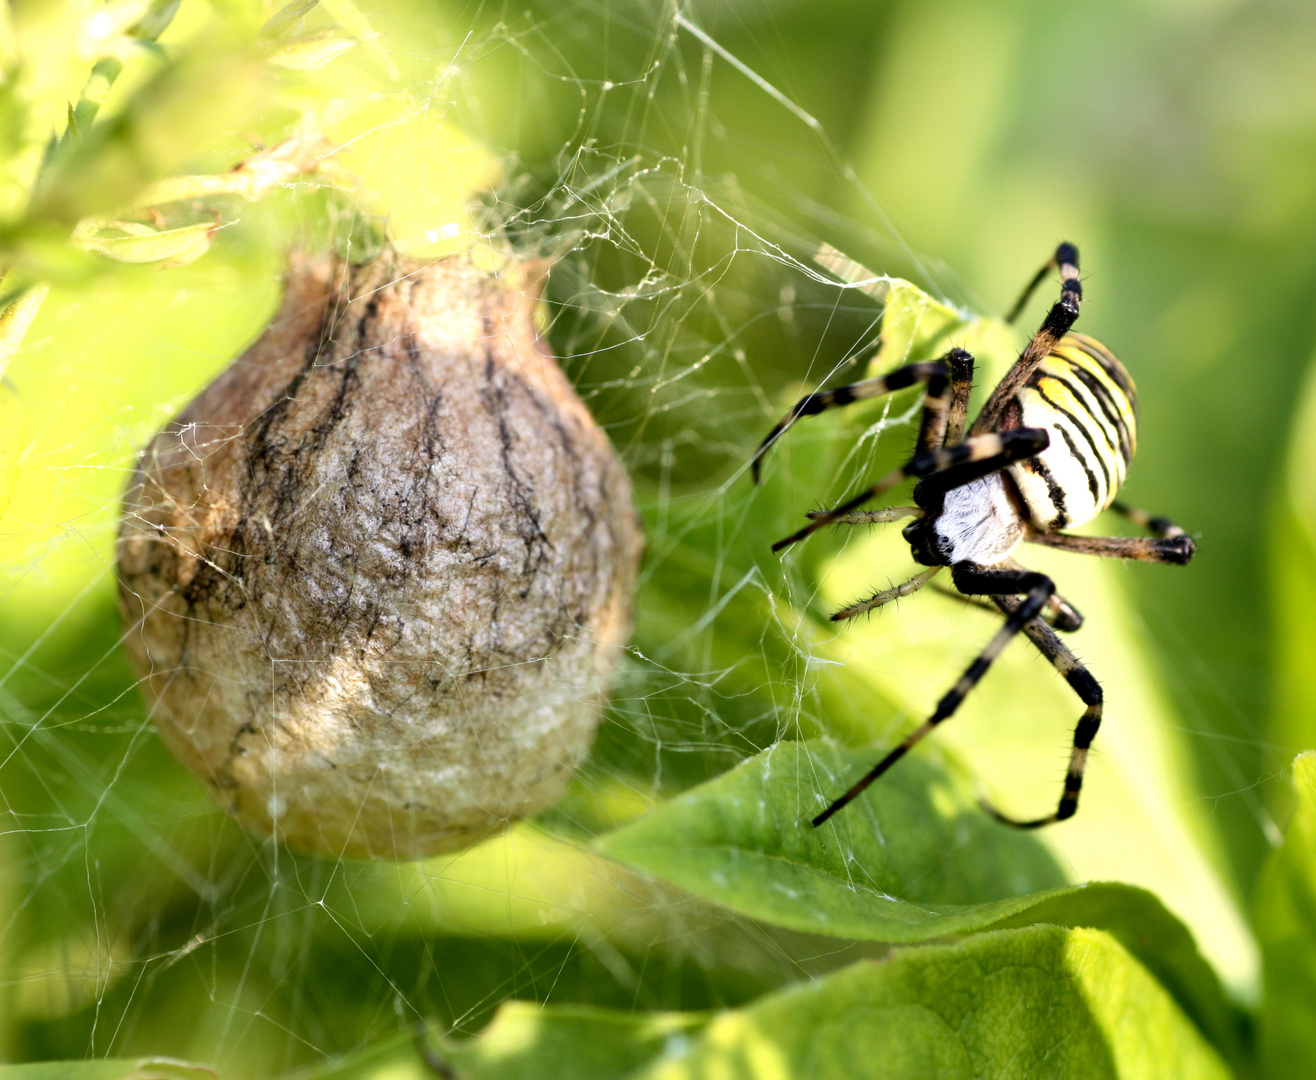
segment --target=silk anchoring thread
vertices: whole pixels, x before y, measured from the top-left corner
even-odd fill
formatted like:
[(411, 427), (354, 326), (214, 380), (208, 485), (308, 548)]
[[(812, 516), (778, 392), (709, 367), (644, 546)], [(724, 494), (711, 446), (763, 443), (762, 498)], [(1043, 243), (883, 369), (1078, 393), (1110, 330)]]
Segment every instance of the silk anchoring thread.
[(118, 547), (118, 574), (126, 644), (165, 744), (233, 817), (248, 828), (320, 854), (409, 859), (460, 847), (554, 802), (588, 749), (627, 636), (642, 538), (628, 477), (606, 436), (575, 393), (534, 328), (540, 269), (511, 261), (494, 273), (463, 256), (421, 263), (388, 253), (363, 266), (324, 256), (293, 255), (281, 308), (263, 335), (148, 444), (125, 497)]

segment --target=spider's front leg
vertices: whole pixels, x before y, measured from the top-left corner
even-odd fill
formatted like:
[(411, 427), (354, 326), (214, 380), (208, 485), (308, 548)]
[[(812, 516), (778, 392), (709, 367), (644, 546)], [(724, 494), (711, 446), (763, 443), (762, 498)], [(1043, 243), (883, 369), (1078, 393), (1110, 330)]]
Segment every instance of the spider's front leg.
[(997, 426), (1006, 407), (1046, 357), (1071, 329), (1079, 314), (1083, 290), (1079, 278), (1079, 258), (1077, 248), (1069, 243), (1060, 243), (1053, 256), (1032, 280), (1008, 318), (1013, 322), (1035, 288), (1052, 268), (1059, 270), (1062, 283), (1061, 297), (1052, 307), (1042, 323), (1014, 364), (994, 389), (973, 424), (972, 433), (979, 434), (992, 430)]
[[(1045, 575), (1032, 571), (985, 567), (970, 563), (960, 563), (952, 567), (953, 580), (960, 592), (972, 595), (1024, 597), (1008, 614), (1005, 622), (953, 686), (940, 700), (931, 716), (848, 790), (811, 821), (815, 828), (819, 826), (859, 795), (941, 723), (953, 715), (1010, 641), (1037, 617), (1056, 590), (1053, 581)], [(1045, 822), (1020, 823), (1028, 827)]]
[(920, 427), (915, 446), (915, 455), (938, 449), (950, 443), (959, 443), (963, 433), (972, 385), (974, 358), (962, 349), (952, 348), (939, 360), (909, 364), (884, 376), (808, 395), (798, 401), (781, 421), (776, 424), (760, 445), (751, 462), (751, 473), (755, 483), (759, 483), (761, 462), (772, 445), (802, 416), (814, 415), (915, 385), (920, 382), (926, 383)]
[(919, 445), (940, 445), (954, 398), (951, 388), (951, 380), (955, 370), (967, 368), (971, 382), (972, 356), (956, 348), (941, 359), (908, 364), (883, 376), (807, 395), (799, 400), (765, 437), (751, 461), (751, 474), (755, 484), (759, 483), (762, 460), (778, 439), (803, 416), (811, 416), (923, 383), (927, 383)]

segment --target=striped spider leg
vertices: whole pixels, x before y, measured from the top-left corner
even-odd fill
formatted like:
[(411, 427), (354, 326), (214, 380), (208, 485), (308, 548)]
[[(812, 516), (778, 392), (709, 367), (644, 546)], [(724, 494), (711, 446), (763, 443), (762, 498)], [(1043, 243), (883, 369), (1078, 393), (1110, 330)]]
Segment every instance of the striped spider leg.
[[(1083, 625), (1084, 617), (1073, 604), (1057, 592), (1051, 596), (1039, 616), (1046, 624), (1054, 629), (1067, 633), (1075, 632)], [(934, 585), (934, 591), (951, 598), (986, 611), (995, 616), (1000, 612), (996, 603), (983, 597), (968, 595), (959, 592), (954, 589), (939, 585)], [(1009, 569), (1020, 570), (1025, 568), (1012, 559), (1005, 561), (1002, 565)]]
[(1131, 521), (1153, 533), (1152, 537), (1137, 538), (1080, 536), (1062, 533), (1040, 533), (1026, 537), (1031, 542), (1069, 552), (1138, 561), (1178, 564), (1182, 565), (1190, 561), (1195, 552), (1195, 543), (1182, 529), (1163, 517), (1154, 517), (1114, 500), (1109, 509), (1126, 517)]
[[(1025, 595), (1009, 613), (1006, 621), (948, 692), (938, 702), (933, 714), (823, 811), (812, 819), (812, 826), (818, 827), (859, 795), (940, 724), (952, 716), (1012, 639), (1031, 624), (1040, 626), (1054, 637), (1054, 632), (1037, 617), (1055, 591), (1054, 583), (1045, 575), (1031, 571), (994, 568), (961, 562), (952, 567), (952, 576), (957, 590), (970, 595), (985, 595), (1015, 598), (1020, 594)], [(1035, 827), (1053, 820), (1016, 821), (991, 808), (990, 814), (1003, 822), (1021, 827)], [(1100, 719), (1100, 690), (1097, 686), (1097, 718)], [(1071, 815), (1076, 805), (1076, 799), (1065, 816)], [(1095, 688), (1097, 682), (1084, 672)]]

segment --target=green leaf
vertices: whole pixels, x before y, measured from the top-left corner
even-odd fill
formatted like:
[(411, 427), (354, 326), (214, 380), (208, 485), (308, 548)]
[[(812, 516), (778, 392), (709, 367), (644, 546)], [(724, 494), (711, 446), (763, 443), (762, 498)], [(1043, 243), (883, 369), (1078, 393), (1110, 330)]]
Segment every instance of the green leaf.
[(695, 894), (761, 920), (797, 930), (840, 937), (912, 943), (985, 929), (1043, 922), (1105, 928), (1156, 974), (1204, 1032), (1232, 1057), (1241, 1053), (1240, 1023), (1188, 932), (1150, 893), (1114, 882), (1059, 888), (1060, 874), (1034, 836), (998, 825), (982, 815), (964, 787), (919, 758), (904, 761), (843, 812), (815, 831), (808, 820), (876, 760), (881, 751), (857, 753), (822, 743), (783, 743), (663, 806), (645, 818), (598, 839), (595, 846), (610, 857), (647, 870)]
[(1265, 997), (1260, 1019), (1261, 1049), (1265, 1075), (1275, 1078), (1316, 1074), (1316, 752), (1306, 752), (1297, 758), (1292, 769), (1297, 804), (1282, 847), (1273, 853), (1262, 874), (1258, 891), (1256, 926), (1262, 949)]
[(461, 1041), (449, 1040), (443, 1044), (441, 1055), (459, 1077), (478, 1077), (482, 1080), (620, 1080), (655, 1058), (685, 1049), (710, 1019), (706, 1013), (622, 1013), (611, 1010), (578, 1006), (550, 1008), (523, 1002), (504, 1003), (490, 1025), (476, 1038)]
[(199, 258), (208, 251), (218, 226), (210, 222), (166, 230), (133, 228), (129, 233), (130, 222), (111, 222), (108, 226), (130, 234), (119, 236), (105, 236), (98, 232), (80, 235), (75, 232), (73, 242), (85, 250), (125, 263), (143, 263), (167, 261), (174, 265), (181, 265)]
[(917, 941), (976, 929), (1027, 906), (1019, 895), (1064, 884), (1064, 875), (1034, 836), (995, 825), (979, 811), (966, 787), (920, 756), (901, 763), (851, 806), (815, 831), (809, 820), (880, 756), (880, 751), (851, 751), (820, 742), (777, 744), (724, 775), (673, 799), (642, 819), (599, 838), (593, 846), (607, 856), (664, 877), (688, 891), (768, 921), (811, 932), (884, 941)]
[(635, 1076), (651, 1080), (764, 1078), (823, 1080), (968, 1078), (1064, 1077), (1071, 1080), (1140, 1076), (1205, 1080), (1230, 1076), (1223, 1063), (1146, 971), (1115, 940), (1098, 931), (1039, 927), (977, 936), (959, 945), (901, 950), (883, 963), (861, 963), (808, 985), (772, 995), (744, 1010), (718, 1015), (684, 1056), (656, 1061)]
[(168, 1058), (151, 1057), (131, 1060), (50, 1061), (26, 1064), (0, 1065), (0, 1080), (216, 1080), (217, 1072), (209, 1067)]
[(815, 981), (765, 996), (747, 1007), (706, 1017), (688, 1014), (633, 1015), (575, 1008), (560, 1009), (511, 1004), (478, 1039), (445, 1045), (442, 1058), (464, 1080), (575, 1077), (591, 1080), (629, 1075), (636, 1080), (865, 1080), (1065, 1077), (1070, 1080), (1141, 1077), (1223, 1080), (1231, 1074), (1159, 985), (1113, 938), (1099, 931), (1038, 927), (979, 935), (959, 944), (896, 950), (883, 962), (862, 962)]

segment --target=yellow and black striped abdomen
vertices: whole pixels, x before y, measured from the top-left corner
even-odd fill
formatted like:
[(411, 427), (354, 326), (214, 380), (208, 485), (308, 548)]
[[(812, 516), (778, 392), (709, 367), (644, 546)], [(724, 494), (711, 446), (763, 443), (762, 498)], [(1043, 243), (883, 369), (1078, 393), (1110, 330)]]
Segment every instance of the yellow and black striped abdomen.
[(1050, 434), (1050, 446), (1038, 456), (1015, 463), (1008, 470), (1026, 504), (1032, 526), (1044, 532), (1084, 524), (1110, 505), (1123, 481), (1136, 446), (1136, 388), (1123, 366), (1103, 345), (1082, 334), (1065, 335), (1016, 395), (1005, 421), (1007, 427), (1045, 428)]

